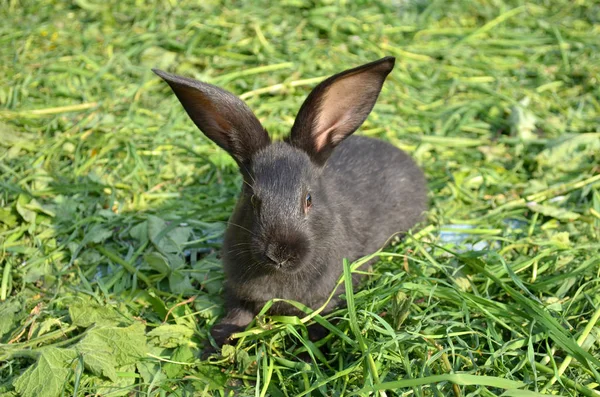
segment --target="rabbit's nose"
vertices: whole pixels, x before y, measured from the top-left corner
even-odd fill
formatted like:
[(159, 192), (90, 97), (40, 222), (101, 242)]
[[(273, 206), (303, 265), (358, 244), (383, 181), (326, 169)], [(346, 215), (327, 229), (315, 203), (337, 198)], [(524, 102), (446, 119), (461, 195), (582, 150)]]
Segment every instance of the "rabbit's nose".
[(286, 244), (276, 243), (272, 242), (267, 245), (267, 248), (265, 253), (266, 257), (279, 267), (280, 267), (287, 263), (291, 258), (292, 260), (293, 255), (290, 249)]

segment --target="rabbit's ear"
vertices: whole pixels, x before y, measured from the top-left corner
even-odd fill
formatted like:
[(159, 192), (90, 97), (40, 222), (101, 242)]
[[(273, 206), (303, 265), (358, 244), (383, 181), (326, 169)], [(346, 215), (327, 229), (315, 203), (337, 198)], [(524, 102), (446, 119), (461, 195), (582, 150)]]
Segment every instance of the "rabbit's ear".
[(395, 57), (386, 57), (377, 61), (342, 72), (327, 79), (318, 85), (309, 95), (300, 109), (292, 128), (289, 140), (291, 144), (306, 151), (317, 164), (324, 164), (334, 148), (345, 138), (359, 128), (373, 108), (386, 78), (394, 67)]
[(230, 154), (236, 161), (240, 165), (248, 162), (253, 154), (270, 143), (269, 136), (255, 116), (245, 103), (233, 94), (215, 86), (192, 79), (167, 73), (153, 68), (154, 72), (168, 83), (190, 117), (196, 125), (205, 135)]

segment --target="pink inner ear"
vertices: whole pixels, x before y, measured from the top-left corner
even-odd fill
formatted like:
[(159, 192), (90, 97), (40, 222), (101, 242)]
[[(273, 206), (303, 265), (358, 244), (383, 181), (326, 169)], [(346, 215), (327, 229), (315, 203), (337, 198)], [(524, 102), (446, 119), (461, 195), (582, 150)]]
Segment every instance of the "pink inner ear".
[(320, 113), (313, 131), (316, 152), (322, 150), (329, 142), (336, 144), (357, 128), (372, 108), (365, 104), (374, 96), (377, 97), (380, 87), (376, 84), (368, 84), (373, 78), (374, 73), (364, 72), (346, 76), (332, 84), (325, 94), (320, 106)]

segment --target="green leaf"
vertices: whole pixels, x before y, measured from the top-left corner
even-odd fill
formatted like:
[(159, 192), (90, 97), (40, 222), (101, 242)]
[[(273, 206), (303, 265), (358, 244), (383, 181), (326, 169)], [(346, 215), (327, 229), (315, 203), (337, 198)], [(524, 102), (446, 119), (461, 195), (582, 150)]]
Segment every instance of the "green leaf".
[(145, 331), (145, 326), (138, 322), (126, 327), (102, 327), (94, 328), (88, 331), (86, 337), (93, 337), (94, 343), (99, 343), (100, 340), (110, 347), (110, 350), (114, 356), (115, 361), (119, 366), (126, 365), (133, 363), (137, 360), (145, 357), (147, 350)]
[(90, 330), (80, 342), (76, 344), (73, 348), (83, 356), (84, 366), (94, 374), (100, 376), (104, 376), (108, 378), (113, 382), (117, 380), (117, 375), (116, 371), (117, 363), (111, 346), (106, 341), (104, 337), (94, 330)]
[(148, 223), (149, 222), (145, 221), (139, 223), (131, 228), (129, 232), (130, 236), (138, 241), (143, 244), (147, 242), (148, 240)]
[(579, 218), (580, 215), (571, 211), (565, 209), (552, 206), (548, 205), (543, 205), (531, 202), (533, 203), (527, 203), (527, 207), (534, 212), (540, 213), (546, 216), (552, 217), (556, 219), (562, 220), (566, 220), (571, 221)]
[(90, 229), (86, 231), (83, 241), (84, 244), (89, 243), (101, 243), (113, 236), (113, 232), (101, 224), (94, 224)]
[(194, 333), (194, 330), (183, 325), (177, 324), (164, 324), (148, 332), (148, 337), (151, 338), (150, 342), (158, 346), (168, 348), (172, 348), (189, 343), (191, 338)]
[(236, 353), (236, 347), (231, 345), (227, 344), (222, 346), (221, 352), (221, 356), (226, 359), (232, 362), (234, 362)]
[(100, 378), (95, 382), (94, 387), (95, 395), (106, 397), (129, 396), (134, 394), (133, 393), (137, 377), (136, 370), (136, 366), (133, 364), (117, 367), (117, 376), (116, 381)]
[(149, 237), (152, 242), (156, 244), (162, 237), (161, 233), (167, 228), (167, 223), (162, 219), (154, 215), (150, 215), (146, 221), (147, 225), (147, 232)]
[(55, 212), (51, 209), (48, 207), (43, 206), (42, 204), (35, 199), (32, 199), (25, 204), (24, 203), (24, 208), (35, 212), (39, 214), (43, 214), (47, 215), (51, 217), (55, 217)]
[[(151, 383), (155, 379), (159, 378), (161, 379), (165, 377), (162, 368), (162, 361), (155, 359), (151, 359), (147, 360), (142, 360), (137, 362), (136, 365), (137, 371), (145, 383)], [(149, 354), (155, 357), (170, 357), (172, 353), (171, 354), (171, 349), (168, 349), (156, 346), (149, 345)]]
[(17, 223), (17, 216), (12, 212), (10, 208), (0, 208), (0, 222), (10, 227), (14, 227)]
[(183, 245), (188, 241), (191, 234), (191, 228), (187, 227), (181, 227), (175, 222), (168, 224), (162, 219), (155, 216), (148, 216), (148, 234), (155, 247), (160, 251), (164, 253), (180, 253), (183, 249)]
[(17, 391), (24, 397), (37, 397), (39, 396), (50, 397), (59, 396), (66, 382), (73, 372), (70, 366), (73, 360), (77, 357), (77, 353), (71, 349), (65, 349), (49, 347), (42, 350), (37, 363), (31, 366), (17, 379), (13, 385)]
[(182, 364), (176, 364), (179, 363), (192, 363), (195, 357), (195, 353), (193, 349), (189, 346), (179, 346), (173, 353), (171, 359), (172, 362), (168, 362), (164, 365), (163, 369), (166, 375), (170, 378), (177, 378), (181, 377), (184, 373), (186, 366)]
[(238, 349), (236, 353), (236, 362), (239, 373), (245, 373), (252, 366), (254, 359), (250, 356), (246, 350), (242, 349)]
[(164, 318), (167, 314), (168, 310), (165, 305), (164, 301), (145, 290), (138, 290), (137, 293), (138, 301), (148, 305), (152, 306), (152, 309), (159, 318)]
[(172, 293), (179, 295), (194, 294), (196, 291), (194, 287), (192, 286), (189, 275), (178, 271), (174, 271), (169, 277), (169, 286)]
[(569, 248), (572, 244), (570, 240), (570, 236), (569, 232), (555, 232), (557, 233), (552, 233), (550, 237), (550, 241), (554, 243), (559, 247), (564, 248)]
[(228, 376), (219, 369), (221, 368), (211, 365), (202, 365), (197, 368), (197, 371), (193, 375), (194, 383), (198, 389), (202, 390), (206, 389), (211, 390), (217, 390), (224, 387), (227, 384)]
[(27, 197), (23, 195), (19, 195), (16, 203), (16, 207), (17, 211), (21, 216), (27, 223), (34, 224), (37, 215), (36, 212), (25, 207), (29, 201)]
[(158, 272), (163, 275), (168, 275), (170, 271), (170, 268), (166, 258), (158, 252), (153, 252), (144, 256), (144, 259), (150, 267)]
[(49, 332), (52, 328), (56, 326), (56, 327), (60, 328), (65, 324), (58, 319), (56, 318), (49, 318), (45, 320), (39, 325), (39, 326), (37, 330), (37, 335), (38, 337), (43, 335)]
[(167, 262), (171, 270), (175, 270), (183, 268), (186, 264), (181, 255), (177, 254), (168, 253), (164, 255), (166, 256)]
[(210, 318), (214, 318), (222, 314), (222, 302), (218, 301), (218, 296), (200, 295), (194, 300), (194, 307), (199, 317), (210, 319)]
[(49, 262), (45, 262), (43, 263), (37, 265), (39, 266), (31, 267), (29, 268), (23, 278), (24, 281), (28, 283), (32, 283), (36, 282), (43, 277), (49, 275), (53, 270)]
[(117, 381), (117, 368), (121, 366), (133, 364), (145, 356), (147, 351), (146, 338), (144, 334), (144, 326), (140, 323), (135, 323), (128, 327), (115, 327), (97, 326), (87, 331), (83, 339), (72, 348), (83, 356), (84, 366), (96, 375), (106, 377), (113, 381)]
[(16, 300), (9, 300), (0, 304), (0, 319), (3, 319), (0, 322), (0, 339), (6, 334), (11, 331), (15, 324), (16, 320), (16, 314), (21, 310), (22, 306), (20, 302)]
[(89, 299), (82, 299), (69, 306), (69, 316), (70, 314), (72, 324), (79, 327), (88, 327), (95, 323), (107, 325), (112, 324), (117, 324), (123, 321), (123, 317), (110, 306), (101, 306), (95, 302)]

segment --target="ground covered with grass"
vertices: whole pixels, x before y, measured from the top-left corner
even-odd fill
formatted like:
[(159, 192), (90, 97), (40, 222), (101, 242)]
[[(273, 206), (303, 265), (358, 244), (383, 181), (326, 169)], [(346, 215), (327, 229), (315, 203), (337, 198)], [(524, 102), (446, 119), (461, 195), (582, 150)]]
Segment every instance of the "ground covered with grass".
[[(483, 0), (474, 2), (286, 0), (279, 2), (188, 1), (132, 2), (84, 0), (69, 1), (4, 1), (0, 13), (0, 175), (0, 396), (119, 395), (174, 395), (334, 396), (351, 395), (480, 396), (599, 395), (600, 374), (600, 2), (567, 0), (530, 3)], [(387, 140), (410, 152), (427, 173), (432, 207), (421, 230), (383, 253), (361, 290), (347, 291), (348, 308), (325, 316), (313, 313), (305, 319), (259, 316), (237, 345), (202, 360), (209, 329), (222, 314), (222, 273), (218, 256), (222, 234), (241, 182), (232, 159), (196, 130), (167, 86), (149, 71), (153, 66), (223, 86), (246, 100), (269, 131), (280, 138), (289, 131), (296, 112), (309, 90), (326, 76), (388, 55), (398, 58), (375, 109), (359, 133)], [(331, 335), (316, 344), (307, 341), (305, 324), (330, 322)]]

